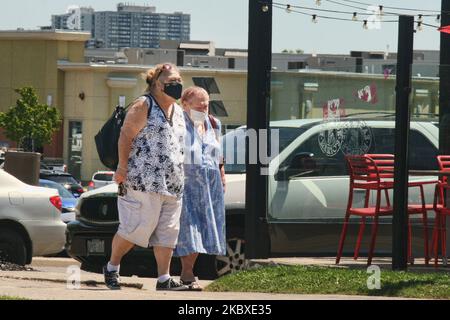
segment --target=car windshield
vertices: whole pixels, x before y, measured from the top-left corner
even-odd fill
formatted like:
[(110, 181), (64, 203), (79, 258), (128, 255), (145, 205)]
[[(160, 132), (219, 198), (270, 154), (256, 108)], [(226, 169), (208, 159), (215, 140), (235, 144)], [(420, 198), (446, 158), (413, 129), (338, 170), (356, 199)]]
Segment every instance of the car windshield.
[(72, 176), (62, 175), (52, 175), (44, 177), (47, 179), (56, 182), (60, 184), (78, 184), (78, 182)]
[(113, 173), (97, 173), (99, 174), (95, 174), (93, 179), (99, 181), (105, 181), (109, 182), (113, 181)]
[[(244, 128), (239, 128), (232, 131), (223, 136), (222, 141), (222, 145), (225, 162), (225, 172), (233, 174), (242, 173), (246, 173), (245, 156), (245, 139), (247, 135), (247, 130)], [(278, 130), (279, 138), (279, 152), (281, 152), (307, 129), (292, 127), (271, 127), (271, 134), (274, 130)]]
[(40, 184), (43, 187), (54, 189), (57, 189), (59, 194), (61, 198), (74, 198), (74, 196), (66, 189), (61, 185), (57, 183), (52, 183), (47, 181), (41, 181)]

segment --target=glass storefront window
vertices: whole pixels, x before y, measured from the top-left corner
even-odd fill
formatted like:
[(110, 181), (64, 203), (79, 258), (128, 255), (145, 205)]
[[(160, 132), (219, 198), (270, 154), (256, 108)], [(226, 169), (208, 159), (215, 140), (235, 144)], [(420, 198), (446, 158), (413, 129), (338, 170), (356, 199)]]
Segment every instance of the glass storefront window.
[(82, 151), (82, 143), (83, 139), (82, 122), (80, 121), (69, 121), (69, 125), (68, 148), (69, 148), (68, 153), (68, 170), (77, 180), (81, 180)]
[[(349, 43), (346, 54), (308, 53), (301, 50), (287, 50), (283, 53), (273, 53), (272, 62), (270, 108), (270, 129), (279, 131), (289, 129), (299, 130), (282, 143), (278, 153), (269, 164), (268, 187), (267, 220), (270, 225), (271, 254), (304, 253), (335, 255), (347, 207), (350, 185), (346, 156), (368, 154), (395, 154), (397, 54), (393, 52), (381, 52), (359, 51), (358, 44)], [(439, 105), (440, 73), (446, 69), (439, 65), (439, 52), (431, 50), (415, 50), (412, 68), (412, 78), (410, 99), (409, 170), (437, 170), (438, 166), (436, 157), (439, 153), (439, 128), (445, 121), (439, 125)], [(383, 219), (377, 252), (392, 253), (392, 216)], [(293, 23), (288, 31), (286, 21), (280, 21), (280, 17), (295, 22), (292, 14), (287, 16), (283, 10), (274, 14), (274, 43), (278, 44), (277, 35), (292, 34)], [(308, 46), (323, 44), (326, 37), (338, 33), (331, 31), (321, 39), (305, 38), (298, 45), (292, 36), (291, 49), (297, 48), (309, 40)], [(425, 203), (433, 203), (434, 184), (424, 185)], [(408, 203), (420, 203), (420, 190), (410, 188), (408, 192)], [(365, 194), (356, 192), (352, 204), (357, 207), (365, 206)], [(360, 219), (352, 216), (352, 224), (358, 227)], [(374, 204), (374, 195), (370, 194), (369, 206)], [(410, 176), (410, 180), (433, 178)], [(390, 190), (390, 200), (392, 205), (394, 196)], [(412, 237), (422, 237), (415, 232)], [(355, 236), (356, 227), (350, 233)], [(373, 34), (366, 33), (367, 38)]]
[[(269, 220), (286, 219), (302, 220), (321, 217), (333, 219), (343, 217), (348, 195), (348, 173), (344, 156), (370, 153), (393, 154), (395, 142), (395, 109), (396, 99), (395, 88), (396, 82), (395, 75), (365, 74), (337, 72), (300, 70), (295, 72), (289, 71), (284, 72), (274, 71), (272, 75), (270, 121), (272, 129), (281, 121), (285, 127), (303, 129), (280, 151), (277, 163), (271, 164), (274, 175), (269, 177)], [(436, 157), (438, 149), (439, 78), (413, 77), (411, 99), (411, 124), (409, 157), (410, 169), (425, 170), (437, 169)]]

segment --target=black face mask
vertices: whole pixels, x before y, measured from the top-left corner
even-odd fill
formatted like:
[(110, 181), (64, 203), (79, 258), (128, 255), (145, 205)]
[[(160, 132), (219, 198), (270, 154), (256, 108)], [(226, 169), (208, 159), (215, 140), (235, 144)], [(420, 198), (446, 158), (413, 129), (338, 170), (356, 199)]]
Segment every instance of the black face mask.
[(165, 94), (177, 100), (181, 98), (182, 94), (183, 87), (181, 83), (176, 82), (172, 82), (172, 83), (165, 84), (164, 91)]

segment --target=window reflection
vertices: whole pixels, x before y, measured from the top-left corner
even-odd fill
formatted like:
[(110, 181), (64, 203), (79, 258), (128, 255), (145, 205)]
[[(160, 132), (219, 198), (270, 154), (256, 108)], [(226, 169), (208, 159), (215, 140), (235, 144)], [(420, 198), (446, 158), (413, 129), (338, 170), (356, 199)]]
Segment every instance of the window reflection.
[(76, 179), (81, 180), (82, 151), (82, 143), (83, 139), (82, 130), (82, 122), (78, 121), (69, 121), (69, 130), (68, 145), (69, 149), (68, 156), (68, 170)]

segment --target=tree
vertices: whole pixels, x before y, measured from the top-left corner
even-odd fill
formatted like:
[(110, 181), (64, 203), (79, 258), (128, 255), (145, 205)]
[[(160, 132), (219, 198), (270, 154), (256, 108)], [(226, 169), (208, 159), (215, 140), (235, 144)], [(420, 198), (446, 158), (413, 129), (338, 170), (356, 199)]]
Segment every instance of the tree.
[(6, 137), (11, 140), (17, 142), (18, 147), (22, 148), (26, 151), (30, 151), (34, 152), (37, 148), (43, 147), (43, 145), (51, 143), (52, 137), (55, 131), (59, 129), (61, 122), (61, 116), (59, 111), (54, 107), (39, 103), (36, 91), (33, 87), (24, 87), (15, 90), (20, 96), (15, 105), (10, 108), (7, 112), (0, 112), (0, 127), (4, 129)]

